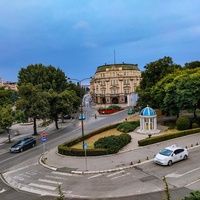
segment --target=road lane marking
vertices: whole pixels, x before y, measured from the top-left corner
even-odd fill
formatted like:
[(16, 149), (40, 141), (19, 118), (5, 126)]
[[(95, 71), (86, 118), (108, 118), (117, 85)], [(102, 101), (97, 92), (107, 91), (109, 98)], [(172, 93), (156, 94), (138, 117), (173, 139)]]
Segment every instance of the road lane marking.
[(130, 175), (130, 173), (127, 173), (125, 174), (111, 178), (111, 180), (113, 180), (124, 177), (128, 175)]
[(60, 185), (63, 183), (61, 182), (54, 181), (43, 179), (37, 179), (41, 182), (43, 182), (50, 183)]
[(200, 167), (199, 167), (197, 168), (196, 168), (187, 172), (182, 174), (174, 173), (166, 175), (165, 177), (178, 178), (182, 176), (184, 176), (195, 171), (200, 170)]
[(66, 178), (55, 176), (45, 175), (45, 177), (54, 179), (59, 180), (59, 179), (62, 180), (68, 180)]
[(185, 187), (187, 187), (196, 183), (200, 181), (200, 179), (197, 180), (192, 182), (186, 185)]
[(30, 183), (29, 186), (33, 186), (39, 188), (51, 190), (56, 190), (57, 188), (57, 187), (45, 185), (42, 185), (34, 183)]
[(87, 178), (90, 179), (98, 177), (104, 175), (102, 174), (98, 174), (94, 175)]
[(126, 172), (123, 170), (121, 171), (107, 175), (107, 177), (111, 177), (121, 173)]
[(7, 190), (3, 189), (0, 191), (0, 193), (6, 192), (5, 191)]
[(47, 192), (43, 190), (34, 189), (29, 187), (23, 187), (21, 188), (20, 189), (20, 190), (35, 194), (41, 195), (42, 196), (49, 195), (53, 196), (51, 195), (57, 196), (57, 194), (52, 194), (54, 193)]

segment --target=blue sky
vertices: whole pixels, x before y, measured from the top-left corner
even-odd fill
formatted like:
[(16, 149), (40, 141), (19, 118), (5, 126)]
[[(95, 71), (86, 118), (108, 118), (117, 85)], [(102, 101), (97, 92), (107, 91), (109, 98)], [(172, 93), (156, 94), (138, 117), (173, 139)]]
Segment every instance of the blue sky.
[(138, 64), (139, 69), (143, 71), (146, 64), (157, 60), (165, 56), (169, 56), (173, 58), (174, 63), (183, 65), (187, 62), (199, 60), (200, 50), (200, 0), (169, 0), (165, 1), (157, 0), (0, 0), (0, 76), (5, 81), (17, 81), (18, 72), (21, 68), (25, 68), (30, 64), (42, 63), (44, 65), (52, 65), (63, 70), (68, 77), (80, 80), (93, 76), (96, 71), (97, 67), (101, 65), (114, 63), (114, 50), (116, 63), (124, 63)]

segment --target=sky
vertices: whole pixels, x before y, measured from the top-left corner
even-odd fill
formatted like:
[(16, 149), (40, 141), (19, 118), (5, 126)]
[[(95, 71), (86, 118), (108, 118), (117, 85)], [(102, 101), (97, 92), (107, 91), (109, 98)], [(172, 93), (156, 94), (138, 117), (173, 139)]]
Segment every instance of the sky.
[(51, 65), (62, 70), (66, 76), (81, 81), (95, 75), (98, 66), (115, 63), (119, 64), (123, 62), (131, 64), (138, 64), (139, 69), (143, 71), (146, 64), (153, 62), (166, 56), (172, 57), (174, 63), (184, 66), (185, 62), (200, 61), (200, 1), (198, 0), (135, 0), (0, 0), (0, 76), (4, 81), (17, 81), (18, 73), (21, 68), (25, 68), (31, 64), (42, 64), (46, 66)]

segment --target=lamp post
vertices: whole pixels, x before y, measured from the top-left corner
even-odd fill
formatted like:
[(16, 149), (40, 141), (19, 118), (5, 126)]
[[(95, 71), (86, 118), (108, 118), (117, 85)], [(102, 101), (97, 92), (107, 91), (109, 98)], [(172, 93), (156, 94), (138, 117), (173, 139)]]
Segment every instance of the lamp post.
[(84, 125), (83, 121), (85, 120), (85, 117), (83, 113), (83, 108), (82, 99), (81, 86), (81, 82), (85, 80), (91, 79), (93, 77), (87, 78), (85, 78), (81, 80), (76, 79), (72, 79), (68, 77), (67, 79), (71, 80), (75, 80), (78, 81), (78, 84), (80, 88), (80, 92), (81, 104), (81, 113), (79, 117), (79, 119), (81, 122), (82, 136), (82, 146), (84, 150), (84, 143), (85, 145), (84, 138)]

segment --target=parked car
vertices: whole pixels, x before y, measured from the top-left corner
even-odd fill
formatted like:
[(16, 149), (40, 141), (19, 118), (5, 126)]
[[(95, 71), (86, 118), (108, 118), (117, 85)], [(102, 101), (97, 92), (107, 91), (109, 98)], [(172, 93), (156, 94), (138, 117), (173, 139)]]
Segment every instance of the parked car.
[(63, 119), (74, 119), (74, 116), (72, 115), (65, 115), (64, 114)]
[(36, 146), (36, 139), (33, 137), (27, 137), (25, 138), (24, 138), (18, 141), (13, 145), (10, 147), (10, 152), (21, 152), (29, 148)]
[(130, 115), (134, 114), (133, 109), (129, 109), (127, 113), (129, 115)]
[(177, 162), (181, 160), (185, 160), (187, 159), (189, 154), (187, 149), (182, 147), (177, 147), (176, 145), (172, 145), (172, 146), (167, 147), (163, 149), (155, 156), (153, 160), (154, 160), (155, 163), (162, 165), (169, 165), (169, 167), (173, 163)]

